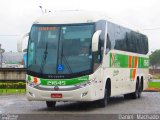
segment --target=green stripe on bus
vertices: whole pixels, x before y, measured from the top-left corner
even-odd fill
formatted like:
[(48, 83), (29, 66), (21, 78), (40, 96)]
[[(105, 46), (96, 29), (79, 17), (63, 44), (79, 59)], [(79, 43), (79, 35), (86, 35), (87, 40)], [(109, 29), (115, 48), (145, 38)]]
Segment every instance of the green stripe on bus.
[(136, 57), (132, 56), (132, 68), (134, 68), (134, 62), (135, 58)]
[(110, 67), (120, 68), (120, 67), (125, 68), (129, 67), (128, 66), (129, 59), (127, 55), (116, 54), (110, 53)]
[(149, 59), (147, 58), (141, 57), (140, 59), (140, 63), (139, 68), (148, 68), (149, 66)]
[[(41, 85), (48, 86), (63, 86), (74, 85), (79, 84), (85, 82), (89, 80), (89, 76), (87, 75), (88, 76), (77, 77), (79, 78), (65, 79), (44, 79), (40, 78), (40, 81)], [(29, 76), (28, 74), (28, 78), (30, 78), (33, 76)], [(27, 80), (31, 81), (29, 79)]]
[[(118, 54), (114, 53), (110, 53), (110, 59), (109, 64), (111, 68), (129, 68), (129, 55)], [(142, 57), (138, 57), (138, 63), (137, 67), (140, 68), (148, 68), (149, 66), (149, 58)], [(135, 60), (136, 56), (132, 56), (132, 62), (131, 60), (132, 66), (130, 67), (134, 68), (135, 62)]]
[(28, 75), (28, 81), (31, 81), (31, 76)]
[(130, 79), (132, 79), (132, 77), (133, 69), (130, 69)]

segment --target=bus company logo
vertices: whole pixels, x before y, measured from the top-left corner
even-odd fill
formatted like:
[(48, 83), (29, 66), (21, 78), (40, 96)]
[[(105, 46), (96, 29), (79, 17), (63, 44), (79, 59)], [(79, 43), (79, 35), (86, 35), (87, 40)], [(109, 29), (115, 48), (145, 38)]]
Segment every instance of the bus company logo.
[(55, 75), (48, 75), (48, 78), (53, 79), (61, 79), (65, 77), (61, 75), (62, 76), (58, 75), (59, 76)]
[(114, 53), (110, 54), (112, 55), (111, 60), (111, 67), (120, 67), (120, 63), (118, 57), (119, 56)]
[(59, 89), (58, 85), (57, 87), (56, 85), (54, 88), (55, 91), (58, 91)]

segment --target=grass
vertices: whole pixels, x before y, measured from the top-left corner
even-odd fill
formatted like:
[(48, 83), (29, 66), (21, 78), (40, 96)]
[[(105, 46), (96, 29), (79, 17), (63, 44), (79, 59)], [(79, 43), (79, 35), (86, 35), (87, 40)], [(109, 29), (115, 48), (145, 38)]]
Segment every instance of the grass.
[(160, 82), (149, 82), (148, 85), (149, 88), (160, 88)]
[(25, 93), (25, 89), (0, 89), (0, 95), (9, 94), (20, 94)]

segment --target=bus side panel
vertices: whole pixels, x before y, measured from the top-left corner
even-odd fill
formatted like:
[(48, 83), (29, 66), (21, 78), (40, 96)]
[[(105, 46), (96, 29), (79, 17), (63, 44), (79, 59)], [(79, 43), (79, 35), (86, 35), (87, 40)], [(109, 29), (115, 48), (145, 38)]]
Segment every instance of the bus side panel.
[[(146, 66), (144, 60), (148, 60), (148, 56), (132, 53), (119, 51), (117, 50), (111, 50), (109, 53), (104, 56), (104, 61), (106, 61), (107, 62), (103, 62), (104, 72), (104, 79), (110, 78), (111, 80), (111, 94), (112, 96), (117, 95), (130, 93), (135, 92), (136, 85), (136, 81), (139, 76), (139, 80), (141, 80), (143, 77), (143, 82), (144, 90), (147, 86), (148, 77), (147, 79), (148, 73), (148, 67), (147, 63)], [(132, 62), (132, 66), (131, 67), (130, 62)], [(132, 57), (132, 60), (130, 60), (130, 57)], [(139, 61), (141, 60), (142, 62)]]
[[(104, 79), (110, 77), (111, 81), (111, 94), (112, 96), (117, 95), (130, 93), (135, 92), (137, 78), (139, 77), (139, 79), (143, 78), (144, 82), (143, 81), (144, 90), (147, 86), (147, 83), (148, 79), (147, 80), (148, 72), (148, 65), (149, 67), (148, 55), (144, 55), (148, 53), (148, 44), (147, 38), (146, 36), (131, 30), (110, 22), (107, 22), (107, 37), (105, 53), (103, 58), (103, 62), (102, 66), (105, 68), (104, 73)], [(144, 48), (141, 43), (142, 41), (144, 44)]]

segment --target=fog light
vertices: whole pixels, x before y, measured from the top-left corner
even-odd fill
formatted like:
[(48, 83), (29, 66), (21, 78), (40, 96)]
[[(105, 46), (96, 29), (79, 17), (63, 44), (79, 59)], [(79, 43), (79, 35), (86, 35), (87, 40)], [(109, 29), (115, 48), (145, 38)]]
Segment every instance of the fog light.
[(30, 96), (35, 97), (35, 95), (33, 94), (34, 93), (28, 92)]
[(89, 92), (84, 92), (84, 94), (83, 92), (81, 96), (83, 97), (87, 95), (88, 93)]

